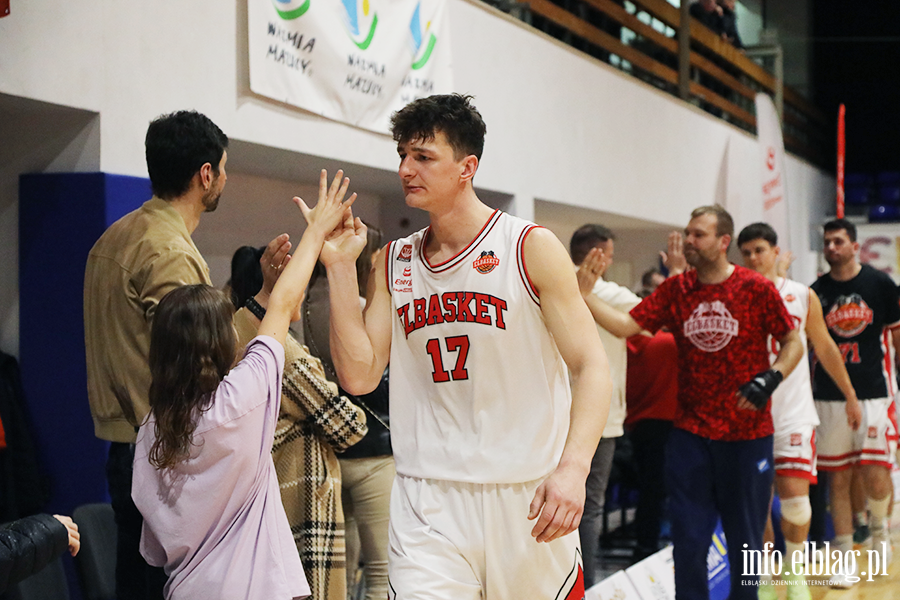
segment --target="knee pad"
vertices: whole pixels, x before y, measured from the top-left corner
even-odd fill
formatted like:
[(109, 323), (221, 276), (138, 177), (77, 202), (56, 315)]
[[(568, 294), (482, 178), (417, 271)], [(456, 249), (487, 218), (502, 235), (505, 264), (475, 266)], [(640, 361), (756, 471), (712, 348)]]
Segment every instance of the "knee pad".
[(811, 505), (808, 496), (798, 496), (781, 500), (781, 518), (794, 525), (803, 525), (807, 523), (811, 520)]

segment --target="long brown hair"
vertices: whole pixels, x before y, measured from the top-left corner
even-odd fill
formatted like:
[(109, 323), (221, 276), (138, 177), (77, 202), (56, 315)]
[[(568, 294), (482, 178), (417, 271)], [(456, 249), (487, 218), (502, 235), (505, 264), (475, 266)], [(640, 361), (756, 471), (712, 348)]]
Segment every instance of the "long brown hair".
[(152, 323), (149, 362), (152, 379), (149, 395), (149, 405), (155, 420), (155, 439), (150, 452), (150, 462), (159, 469), (170, 468), (189, 456), (194, 432), (201, 412), (211, 405), (214, 391), (233, 365), (236, 354), (236, 337), (232, 322), (233, 308), (230, 299), (222, 292), (210, 286), (201, 284), (181, 287), (169, 292), (159, 303)]

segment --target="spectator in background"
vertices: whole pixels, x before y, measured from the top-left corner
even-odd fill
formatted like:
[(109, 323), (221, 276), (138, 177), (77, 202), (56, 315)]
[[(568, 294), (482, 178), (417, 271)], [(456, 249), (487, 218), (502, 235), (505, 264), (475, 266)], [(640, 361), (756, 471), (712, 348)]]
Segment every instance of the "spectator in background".
[(349, 183), (339, 170), (329, 188), (324, 169), (321, 174), (318, 201), (312, 210), (300, 198), (294, 198), (308, 224), (293, 258), (287, 262), (286, 239), (273, 258), (264, 256), (273, 269), (285, 268), (273, 289), (257, 333), (240, 358), (232, 301), (223, 293), (205, 284), (178, 287), (161, 299), (152, 325), (149, 364), (153, 380), (149, 392), (150, 413), (141, 425), (136, 441), (132, 497), (144, 518), (140, 549), (149, 564), (164, 567), (168, 580), (163, 591), (169, 599), (300, 599), (311, 594), (282, 503), (271, 450), (276, 436), (290, 317), (298, 312), (311, 273), (326, 238), (348, 212), (357, 194), (343, 202)]
[(78, 553), (80, 546), (80, 536), (77, 526), (69, 516), (39, 514), (23, 518), (13, 522), (0, 525), (0, 594), (4, 593), (9, 586), (23, 580), (42, 569), (66, 549), (74, 556)]
[[(599, 539), (602, 528), (606, 490), (613, 462), (617, 438), (624, 434), (623, 426), (626, 416), (626, 403), (625, 398), (627, 353), (625, 341), (597, 325), (598, 332), (608, 359), (612, 384), (612, 397), (608, 419), (592, 461), (586, 484), (586, 496), (584, 512), (579, 529), (581, 539), (584, 567), (585, 587), (589, 588), (594, 585), (596, 572), (598, 567)], [(620, 311), (627, 312), (640, 303), (640, 298), (624, 286), (603, 280), (603, 276), (613, 259), (615, 236), (611, 230), (599, 224), (585, 224), (573, 233), (570, 242), (570, 253), (574, 264), (578, 266), (577, 277), (582, 297), (595, 296)]]
[(736, 5), (735, 0), (718, 0), (718, 5), (721, 12), (720, 23), (721, 21), (721, 34), (723, 38), (734, 46), (739, 49), (743, 49), (744, 47), (737, 29), (736, 23), (737, 17), (735, 9)]
[[(366, 600), (382, 600), (388, 595), (388, 530), (390, 497), (395, 471), (390, 435), (388, 369), (386, 369), (378, 386), (373, 392), (358, 397), (348, 395), (349, 400), (365, 410), (368, 422), (368, 434), (339, 457), (342, 479), (342, 499), (346, 517), (347, 533), (347, 577), (351, 593), (355, 592), (359, 563), (363, 565)], [(328, 280), (324, 265), (318, 263), (312, 277), (304, 304), (303, 327), (304, 337), (313, 355), (320, 358), (330, 381), (338, 384), (330, 352), (330, 312)], [(356, 262), (356, 274), (360, 293), (365, 293), (374, 263), (381, 256), (382, 232), (376, 227), (368, 225), (366, 244)], [(364, 306), (365, 299), (360, 297), (360, 303)]]
[[(278, 420), (276, 425), (272, 456), (281, 492), (281, 498), (314, 600), (345, 600), (347, 595), (344, 515), (341, 500), (341, 471), (335, 451), (341, 452), (361, 439), (366, 432), (366, 418), (362, 410), (340, 395), (336, 386), (327, 380), (321, 362), (311, 354), (289, 334), (285, 344), (285, 363)], [(245, 246), (238, 249), (232, 259), (231, 283), (232, 300), (237, 311), (234, 320), (240, 346), (244, 347), (255, 337), (267, 306), (272, 289), (286, 262), (289, 244), (282, 238), (277, 238), (271, 245), (283, 245), (282, 251), (272, 247), (272, 263), (264, 254), (264, 249)], [(291, 321), (301, 320), (299, 306)]]
[[(708, 598), (707, 550), (718, 518), (729, 541), (729, 562), (732, 575), (730, 599), (756, 600), (758, 577), (743, 571), (744, 550), (762, 550), (762, 538), (774, 475), (772, 425), (768, 399), (775, 388), (798, 364), (804, 350), (777, 290), (764, 277), (728, 262), (727, 253), (733, 234), (733, 219), (721, 206), (704, 206), (693, 210), (683, 239), (684, 258), (694, 269), (670, 278), (627, 315), (595, 298), (588, 299), (594, 317), (613, 334), (631, 337), (645, 329), (657, 331), (665, 326), (672, 333), (678, 346), (679, 398), (674, 425), (667, 444), (667, 456), (679, 457), (666, 463), (666, 482), (669, 491), (677, 598)], [(777, 360), (769, 367), (768, 355), (769, 334), (782, 344)], [(679, 236), (670, 235), (670, 255)]]
[(118, 530), (116, 574), (116, 596), (121, 600), (162, 600), (166, 576), (162, 569), (150, 568), (138, 552), (143, 520), (131, 497), (134, 448), (137, 428), (149, 412), (148, 392), (151, 378), (148, 362), (151, 325), (159, 302), (168, 292), (183, 285), (211, 283), (208, 266), (190, 237), (204, 213), (215, 211), (225, 185), (228, 138), (209, 118), (195, 111), (182, 111), (159, 117), (149, 125), (144, 145), (153, 198), (112, 224), (91, 249), (86, 265), (84, 291), (84, 318), (88, 396), (97, 437), (111, 442), (106, 470), (109, 492)]
[(699, 0), (690, 6), (689, 12), (692, 17), (696, 19), (708, 28), (717, 34), (722, 34), (722, 21), (723, 9), (718, 5), (716, 0)]
[(641, 299), (651, 294), (666, 278), (657, 268), (653, 267), (644, 272), (641, 279), (642, 290), (637, 294)]

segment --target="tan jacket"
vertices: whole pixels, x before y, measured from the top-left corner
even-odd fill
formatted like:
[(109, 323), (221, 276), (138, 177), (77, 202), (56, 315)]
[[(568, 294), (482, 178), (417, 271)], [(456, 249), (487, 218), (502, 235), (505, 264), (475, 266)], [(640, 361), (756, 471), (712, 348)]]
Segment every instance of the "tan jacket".
[(133, 443), (136, 437), (135, 429), (149, 412), (148, 395), (151, 377), (148, 364), (151, 321), (160, 300), (171, 290), (182, 285), (202, 283), (211, 284), (208, 266), (194, 244), (180, 214), (167, 201), (154, 197), (110, 226), (91, 249), (86, 265), (84, 295), (84, 317), (88, 394), (97, 437), (110, 441)]

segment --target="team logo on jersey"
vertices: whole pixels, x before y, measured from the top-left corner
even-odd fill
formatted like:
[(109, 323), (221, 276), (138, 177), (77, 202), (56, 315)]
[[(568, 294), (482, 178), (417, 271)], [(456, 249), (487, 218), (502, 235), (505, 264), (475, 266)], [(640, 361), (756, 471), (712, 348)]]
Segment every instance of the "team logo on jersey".
[(873, 323), (873, 311), (865, 302), (859, 294), (838, 297), (829, 312), (825, 317), (826, 325), (837, 335), (847, 338), (853, 337), (861, 333), (869, 325)]
[(405, 262), (410, 262), (412, 254), (412, 245), (406, 243), (401, 249), (398, 255), (398, 260)]
[(706, 352), (716, 352), (726, 347), (738, 334), (739, 324), (721, 301), (714, 301), (710, 303), (701, 302), (683, 326), (684, 334), (696, 348)]
[(486, 274), (491, 272), (500, 264), (500, 260), (495, 255), (494, 251), (482, 251), (479, 257), (473, 261), (473, 268), (481, 274)]
[(789, 294), (784, 298), (785, 302), (792, 302), (796, 300), (796, 298), (793, 294)]
[(790, 436), (790, 446), (802, 446), (802, 433), (792, 433)]

